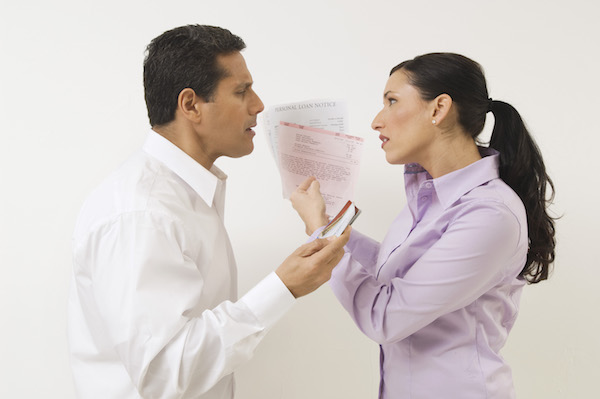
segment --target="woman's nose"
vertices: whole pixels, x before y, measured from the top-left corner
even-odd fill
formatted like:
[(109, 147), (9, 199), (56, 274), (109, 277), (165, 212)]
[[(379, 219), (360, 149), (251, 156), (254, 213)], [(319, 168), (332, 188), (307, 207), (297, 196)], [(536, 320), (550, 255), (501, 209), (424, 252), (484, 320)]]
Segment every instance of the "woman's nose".
[(383, 127), (383, 123), (381, 115), (381, 112), (379, 112), (375, 117), (372, 122), (371, 124), (371, 128), (374, 130), (377, 130)]

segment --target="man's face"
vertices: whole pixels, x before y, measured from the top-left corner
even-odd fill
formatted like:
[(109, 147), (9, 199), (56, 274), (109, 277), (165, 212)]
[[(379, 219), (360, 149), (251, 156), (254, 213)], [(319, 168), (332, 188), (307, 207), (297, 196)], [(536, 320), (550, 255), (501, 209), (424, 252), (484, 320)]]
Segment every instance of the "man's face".
[(264, 110), (264, 105), (252, 87), (253, 81), (244, 59), (240, 52), (218, 56), (217, 60), (222, 68), (226, 71), (226, 75), (219, 83), (213, 96), (213, 101), (204, 104), (202, 113), (203, 139), (203, 146), (207, 156), (214, 161), (221, 156), (226, 156), (236, 158), (250, 154), (253, 150), (253, 139), (255, 132), (251, 129), (256, 126), (258, 114)]

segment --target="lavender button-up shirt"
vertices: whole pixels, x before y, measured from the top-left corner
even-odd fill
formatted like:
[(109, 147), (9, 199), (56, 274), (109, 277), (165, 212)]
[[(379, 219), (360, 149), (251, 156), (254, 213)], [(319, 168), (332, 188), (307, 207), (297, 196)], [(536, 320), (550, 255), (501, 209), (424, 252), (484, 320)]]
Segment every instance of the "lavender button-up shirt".
[(435, 179), (417, 164), (405, 166), (405, 184), (408, 204), (393, 222), (383, 242), (379, 243), (353, 230), (344, 258), (334, 270), (330, 284), (334, 293), (362, 331), (381, 346), (381, 374), (380, 397), (387, 399), (409, 398), (414, 399), (475, 399), (490, 398), (507, 399), (515, 397), (510, 368), (499, 354), (515, 321), (524, 280), (518, 277), (525, 263), (528, 246), (526, 215), (524, 207), (517, 195), (498, 177), (498, 152), (482, 148), (482, 159), (464, 168)]

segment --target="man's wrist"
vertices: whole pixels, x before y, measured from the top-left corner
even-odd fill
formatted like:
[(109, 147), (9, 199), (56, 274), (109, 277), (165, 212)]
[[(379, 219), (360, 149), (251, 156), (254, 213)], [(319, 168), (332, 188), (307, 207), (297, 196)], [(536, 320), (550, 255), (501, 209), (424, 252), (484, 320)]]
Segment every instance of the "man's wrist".
[(268, 328), (275, 324), (291, 307), (295, 302), (295, 297), (276, 272), (272, 272), (244, 295), (241, 299), (254, 313), (259, 320)]

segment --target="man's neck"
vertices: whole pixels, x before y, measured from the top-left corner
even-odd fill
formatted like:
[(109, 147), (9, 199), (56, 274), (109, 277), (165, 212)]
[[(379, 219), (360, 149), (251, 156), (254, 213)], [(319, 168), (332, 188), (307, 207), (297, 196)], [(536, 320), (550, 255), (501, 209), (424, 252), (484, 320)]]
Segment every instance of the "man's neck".
[(213, 159), (205, 153), (196, 133), (192, 129), (179, 126), (173, 122), (168, 124), (159, 126), (153, 126), (152, 130), (161, 135), (183, 151), (206, 169), (210, 170), (214, 163), (215, 159)]

